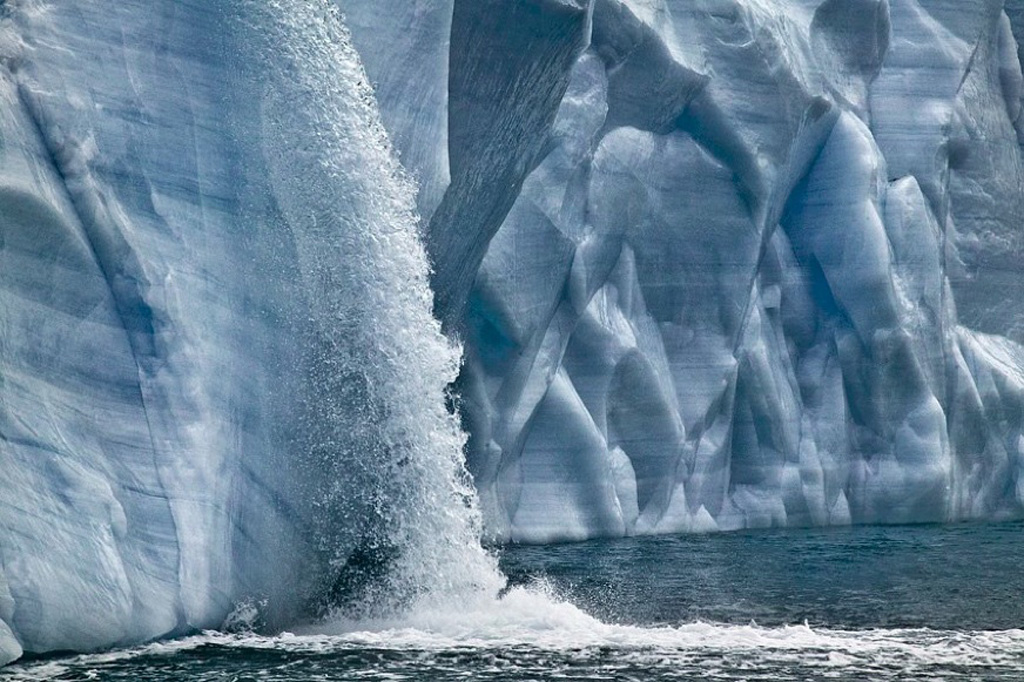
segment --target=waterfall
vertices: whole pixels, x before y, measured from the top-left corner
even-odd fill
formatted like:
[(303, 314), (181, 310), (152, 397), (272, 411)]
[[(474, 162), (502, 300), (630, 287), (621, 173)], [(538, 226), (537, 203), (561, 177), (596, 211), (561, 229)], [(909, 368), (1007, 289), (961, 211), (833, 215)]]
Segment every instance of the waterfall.
[(457, 376), (462, 351), (444, 337), (433, 315), (428, 262), (416, 228), (415, 187), (398, 162), (381, 122), (373, 92), (338, 11), (327, 0), (255, 0), (242, 4), (240, 33), (252, 58), (253, 92), (269, 185), (281, 217), (281, 228), (290, 233), (302, 276), (298, 286), (309, 302), (306, 404), (303, 409), (305, 489), (320, 559), (330, 566), (321, 588), (328, 597), (349, 598), (356, 591), (360, 604), (350, 605), (358, 615), (382, 615), (421, 600), (475, 592), (497, 593), (503, 584), (494, 559), (480, 546), (480, 520), (474, 491), (463, 463), (464, 435), (446, 405), (446, 388)]

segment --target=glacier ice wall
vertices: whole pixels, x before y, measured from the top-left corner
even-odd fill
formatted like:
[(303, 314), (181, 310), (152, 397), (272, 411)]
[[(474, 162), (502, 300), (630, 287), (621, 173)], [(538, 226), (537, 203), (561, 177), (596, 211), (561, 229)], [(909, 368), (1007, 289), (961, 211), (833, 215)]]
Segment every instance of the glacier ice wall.
[[(270, 628), (339, 605), (397, 608), (431, 590), (446, 591), (500, 580), (479, 542), (480, 526), (461, 455), (464, 437), (443, 399), (460, 359), (433, 316), (427, 260), (417, 232), (415, 188), (395, 159), (361, 62), (332, 4), (305, 0), (64, 2), (25, 1), (0, 5), (0, 420), (0, 665), (27, 652), (97, 649), (220, 625), (237, 603), (250, 599)], [(419, 120), (413, 108), (389, 111), (389, 122)], [(437, 166), (430, 146), (420, 167), (425, 177)]]
[[(29, 652), (106, 647), (219, 624), (241, 598), (258, 601), (270, 626), (358, 597), (402, 605), (426, 590), (500, 584), (475, 538), (536, 542), (604, 536), (776, 526), (1001, 518), (1024, 508), (1024, 193), (1022, 189), (1024, 1), (1018, 0), (385, 0), (10, 0), (0, 4), (0, 612), (0, 663)], [(429, 312), (466, 345), (456, 389), (483, 520), (479, 519), (458, 459), (464, 440), (442, 400), (459, 362)]]
[[(501, 11), (526, 13), (548, 32), (479, 9), (497, 20), (459, 24), (480, 3), (456, 2), (451, 37), (449, 120), (450, 187), (427, 227), (441, 319), (467, 343), (459, 386), (470, 440), (468, 454), (490, 535), (499, 540), (540, 542), (603, 536), (777, 526), (999, 518), (1021, 513), (1024, 503), (1024, 260), (1020, 35), (1024, 35), (1024, 6), (1017, 2), (932, 0), (595, 0), (592, 4), (533, 0)], [(483, 40), (489, 51), (466, 86), (457, 79), (460, 60)], [(512, 140), (504, 117), (519, 125)]]

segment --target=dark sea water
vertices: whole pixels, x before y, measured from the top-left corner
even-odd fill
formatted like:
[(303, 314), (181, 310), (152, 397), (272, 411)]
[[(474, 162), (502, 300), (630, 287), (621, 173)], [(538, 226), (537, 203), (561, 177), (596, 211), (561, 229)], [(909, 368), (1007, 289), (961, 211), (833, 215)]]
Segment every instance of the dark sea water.
[(98, 654), (28, 661), (0, 671), (0, 678), (23, 680), (417, 680), (1024, 680), (1024, 522), (990, 525), (920, 526), (750, 532), (703, 536), (635, 539), (543, 547), (513, 547), (502, 551), (501, 564), (514, 586), (502, 600), (469, 600), (396, 622), (365, 625), (327, 623), (282, 636), (206, 633), (178, 641)]

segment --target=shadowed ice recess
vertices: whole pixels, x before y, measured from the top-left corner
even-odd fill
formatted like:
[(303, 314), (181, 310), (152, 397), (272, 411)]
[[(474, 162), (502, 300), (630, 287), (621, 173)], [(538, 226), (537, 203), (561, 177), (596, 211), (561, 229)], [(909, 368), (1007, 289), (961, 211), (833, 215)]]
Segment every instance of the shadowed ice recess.
[(258, 626), (272, 631), (326, 617), (335, 633), (268, 640), (214, 635), (166, 646), (283, 647), (457, 647), (494, 639), (546, 649), (603, 641), (681, 651), (709, 640), (773, 642), (784, 652), (824, 638), (845, 657), (864, 647), (908, 647), (912, 656), (1019, 656), (1019, 633), (961, 633), (952, 648), (924, 629), (868, 633), (702, 625), (649, 629), (603, 624), (540, 590), (510, 590), (480, 539), (529, 543), (752, 528), (1007, 519), (1024, 509), (1024, 159), (1019, 0), (262, 0), (6, 0), (0, 7), (0, 663), (55, 651), (92, 651), (196, 633), (258, 604)]

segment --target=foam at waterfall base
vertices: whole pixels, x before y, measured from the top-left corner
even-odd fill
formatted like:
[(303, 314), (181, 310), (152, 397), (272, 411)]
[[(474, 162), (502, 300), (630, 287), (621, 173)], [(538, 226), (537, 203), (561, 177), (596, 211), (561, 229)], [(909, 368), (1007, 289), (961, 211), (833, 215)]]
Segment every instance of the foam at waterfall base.
[(457, 655), (463, 661), (483, 656), (496, 671), (528, 673), (536, 665), (546, 665), (556, 659), (566, 666), (600, 665), (604, 671), (635, 669), (681, 674), (703, 670), (729, 675), (728, 667), (742, 660), (750, 671), (791, 666), (826, 677), (842, 675), (844, 670), (871, 670), (878, 674), (921, 673), (934, 669), (981, 670), (1010, 670), (1024, 663), (1024, 630), (952, 632), (924, 628), (852, 630), (813, 628), (806, 624), (775, 627), (694, 622), (676, 626), (645, 627), (601, 622), (556, 595), (543, 584), (512, 589), (502, 599), (483, 593), (451, 599), (445, 610), (429, 600), (403, 617), (388, 621), (334, 621), (275, 636), (208, 632), (177, 640), (110, 652), (15, 666), (10, 672), (18, 680), (65, 679), (74, 672), (95, 671), (141, 661), (157, 670), (168, 659), (205, 655), (295, 655), (305, 661), (364, 657), (371, 651), (381, 668), (368, 668), (381, 676), (393, 661), (411, 656), (434, 662)]
[(994, 654), (997, 650), (1009, 657), (1024, 655), (1024, 630), (993, 632), (952, 633), (927, 629), (834, 630), (813, 628), (806, 624), (767, 628), (756, 624), (734, 625), (698, 622), (669, 627), (637, 626), (602, 622), (555, 594), (544, 582), (532, 587), (515, 587), (500, 599), (482, 593), (450, 604), (446, 610), (431, 603), (393, 621), (337, 621), (281, 637), (294, 645), (311, 648), (351, 644), (379, 648), (438, 650), (460, 648), (526, 647), (554, 651), (609, 647), (641, 653), (685, 656), (689, 650), (702, 649), (789, 652), (793, 654), (838, 654), (851, 657), (900, 656), (932, 663), (939, 662), (971, 665), (971, 661)]

